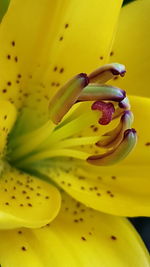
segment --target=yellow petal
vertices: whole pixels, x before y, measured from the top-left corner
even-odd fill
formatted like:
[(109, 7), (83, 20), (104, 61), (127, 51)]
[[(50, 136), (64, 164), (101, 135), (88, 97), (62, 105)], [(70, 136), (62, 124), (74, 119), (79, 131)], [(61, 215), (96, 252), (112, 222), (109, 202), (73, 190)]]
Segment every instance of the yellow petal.
[[(28, 98), (29, 86), (34, 90), (39, 90), (39, 85), (34, 85), (42, 80), (42, 70), (49, 62), (49, 53), (51, 40), (53, 39), (52, 35), (54, 19), (59, 4), (60, 6), (60, 1), (54, 2), (47, 0), (33, 0), (32, 3), (28, 0), (22, 3), (18, 0), (11, 0), (8, 10), (0, 26), (0, 48), (1, 52), (0, 57), (0, 64), (1, 68), (0, 75), (0, 96), (14, 103), (18, 106), (25, 98)], [(41, 76), (34, 76), (34, 73), (39, 72), (39, 68), (41, 71)]]
[(2, 153), (5, 151), (3, 151), (6, 145), (7, 141), (8, 134), (9, 134), (15, 122), (17, 113), (15, 108), (14, 105), (7, 101), (2, 101), (1, 99), (0, 104), (0, 157), (2, 157)]
[(131, 105), (131, 106), (134, 116), (134, 121), (133, 126), (137, 131), (138, 137), (138, 141), (134, 151), (129, 156), (124, 162), (124, 164), (131, 164), (139, 166), (143, 165), (144, 166), (150, 167), (150, 143), (149, 124), (150, 104), (150, 100), (149, 98), (141, 97), (131, 96), (129, 97)]
[(84, 0), (80, 1), (78, 0), (76, 1), (69, 1), (66, 9), (62, 11), (61, 19), (58, 24), (58, 30), (54, 40), (52, 49), (51, 54), (51, 65), (49, 70), (47, 74), (51, 76), (51, 82), (53, 89), (58, 87), (73, 76), (81, 72), (85, 72), (90, 73), (94, 69), (105, 63), (108, 59), (108, 55), (111, 48), (119, 12), (122, 1), (120, 0), (114, 1), (108, 0), (104, 1), (96, 0), (92, 1), (88, 0)]
[(113, 267), (128, 267), (126, 266), (146, 267), (150, 266), (149, 256), (140, 238), (127, 220), (117, 217), (108, 215), (91, 210), (71, 199), (66, 195), (63, 200), (61, 211), (56, 219), (45, 227), (37, 230), (20, 229), (11, 231), (0, 231), (0, 256), (2, 266), (7, 267), (21, 266), (26, 267), (34, 266), (39, 267), (61, 266), (66, 267), (91, 267), (91, 265), (95, 267)]
[(149, 18), (150, 14), (150, 0), (142, 0), (140, 1), (134, 1), (130, 4), (129, 4), (122, 8), (121, 13), (117, 34), (113, 48), (112, 52), (113, 56), (110, 57), (110, 62), (118, 61), (126, 66), (127, 72), (123, 79), (118, 78), (118, 79), (114, 81), (114, 84), (127, 90), (127, 94), (131, 94), (145, 96), (150, 96), (149, 83), (149, 77), (148, 73), (150, 68), (150, 53), (149, 49), (150, 43), (150, 38), (149, 34), (150, 22)]
[(128, 158), (119, 164), (108, 167), (94, 167), (90, 165), (82, 163), (78, 161), (60, 160), (58, 159), (53, 167), (44, 168), (40, 168), (39, 171), (47, 175), (68, 193), (75, 198), (90, 207), (108, 213), (123, 216), (150, 216), (150, 208), (149, 210), (150, 202), (150, 181), (149, 177), (150, 167), (150, 138), (147, 124), (149, 120), (150, 108), (150, 99), (139, 97), (130, 97), (132, 107), (135, 118), (134, 126), (138, 133), (138, 145)]
[[(104, 61), (99, 57), (106, 59), (112, 41), (114, 30), (122, 0), (117, 0), (113, 2), (110, 0), (105, 1), (94, 0), (94, 2), (89, 1), (64, 1), (58, 0), (54, 2), (47, 0), (33, 0), (32, 3), (28, 0), (21, 3), (20, 0), (12, 0), (0, 28), (0, 47), (1, 53), (0, 58), (1, 66), (0, 90), (4, 98), (14, 102), (18, 105), (34, 91), (36, 101), (40, 106), (41, 96), (43, 96), (46, 104), (51, 94), (50, 90), (51, 83), (55, 83), (56, 87), (61, 83), (65, 81), (75, 73), (82, 71), (90, 71)], [(43, 89), (45, 80), (47, 89)], [(58, 69), (55, 74), (55, 72), (56, 64)]]
[(26, 227), (33, 228), (42, 226), (46, 224), (50, 221), (54, 219), (58, 212), (60, 207), (60, 196), (59, 192), (55, 187), (40, 180), (34, 177), (11, 168), (6, 168), (2, 174), (0, 180), (0, 194), (1, 198), (0, 203), (0, 229), (7, 229), (21, 227)]

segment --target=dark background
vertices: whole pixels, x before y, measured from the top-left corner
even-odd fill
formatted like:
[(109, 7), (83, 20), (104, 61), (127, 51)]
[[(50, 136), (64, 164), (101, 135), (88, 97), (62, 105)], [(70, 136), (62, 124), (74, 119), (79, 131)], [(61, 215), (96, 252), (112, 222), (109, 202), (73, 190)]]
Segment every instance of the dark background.
[(138, 217), (140, 218), (130, 218), (130, 220), (137, 230), (141, 236), (147, 247), (150, 252), (150, 218), (142, 217)]

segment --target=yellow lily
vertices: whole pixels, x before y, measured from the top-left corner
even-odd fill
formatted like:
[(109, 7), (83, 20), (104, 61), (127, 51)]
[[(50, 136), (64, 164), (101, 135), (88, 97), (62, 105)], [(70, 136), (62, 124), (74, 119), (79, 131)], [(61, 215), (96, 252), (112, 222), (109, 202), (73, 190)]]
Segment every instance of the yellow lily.
[[(0, 211), (0, 261), (1, 267), (10, 267), (19, 266), (24, 267), (61, 266), (66, 267), (87, 266), (150, 266), (149, 256), (140, 238), (126, 219), (101, 212), (105, 212), (116, 215), (127, 216), (149, 215), (149, 182), (146, 174), (148, 158), (147, 146), (143, 146), (143, 141), (148, 142), (148, 134), (143, 129), (143, 117), (148, 119), (149, 100), (131, 96), (132, 105), (135, 116), (135, 126), (141, 134), (138, 147), (126, 160), (116, 166), (107, 166), (117, 162), (127, 156), (136, 143), (136, 133), (131, 127), (133, 119), (125, 93), (119, 88), (104, 85), (106, 81), (119, 75), (123, 76), (125, 70), (123, 65), (117, 64), (111, 64), (98, 68), (107, 62), (111, 47), (117, 20), (122, 1), (118, 0), (69, 1), (34, 0), (30, 1), (11, 0), (8, 10), (4, 17), (0, 26), (0, 92), (1, 98), (0, 102), (1, 170), (0, 190), (1, 194)], [(144, 187), (140, 183), (140, 173), (144, 175)], [(142, 106), (143, 114), (138, 110)], [(83, 71), (90, 74), (86, 75)]]

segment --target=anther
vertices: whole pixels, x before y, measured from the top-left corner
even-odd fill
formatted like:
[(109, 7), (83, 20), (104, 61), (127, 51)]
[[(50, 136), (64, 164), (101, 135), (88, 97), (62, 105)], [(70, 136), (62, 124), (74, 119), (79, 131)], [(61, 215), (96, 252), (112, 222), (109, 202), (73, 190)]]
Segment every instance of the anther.
[(130, 152), (132, 151), (136, 144), (137, 140), (137, 135), (135, 129), (127, 129), (124, 134), (124, 136), (122, 142), (114, 149), (110, 150), (107, 152), (103, 154), (90, 156), (87, 160), (88, 162), (89, 163), (100, 166), (104, 166), (111, 165), (115, 164), (121, 160), (122, 160), (127, 157)]
[(125, 91), (119, 88), (111, 86), (105, 85), (94, 84), (90, 84), (84, 88), (81, 92), (79, 96), (78, 101), (90, 101), (103, 100), (107, 100), (111, 101), (120, 102), (126, 97), (126, 95)]
[(111, 63), (113, 64), (108, 64), (101, 67), (92, 72), (89, 76), (90, 83), (97, 82), (100, 84), (102, 84), (113, 78), (115, 76), (121, 75), (119, 76), (123, 77), (124, 76), (126, 72), (125, 67), (124, 65), (117, 63)]
[(56, 94), (51, 101), (49, 105), (49, 115), (53, 122), (57, 124), (59, 123), (64, 116), (69, 110), (72, 106), (77, 100), (80, 94), (84, 87), (88, 85), (89, 81), (89, 80), (88, 76), (84, 73), (81, 73), (76, 76), (63, 86)]
[(96, 143), (97, 146), (105, 148), (109, 148), (117, 146), (121, 141), (123, 137), (124, 133), (127, 129), (131, 128), (131, 126), (133, 122), (133, 116), (132, 112), (128, 110), (129, 111), (125, 111), (121, 118), (119, 123), (116, 128), (115, 128), (111, 131), (106, 133), (102, 136), (101, 140)]

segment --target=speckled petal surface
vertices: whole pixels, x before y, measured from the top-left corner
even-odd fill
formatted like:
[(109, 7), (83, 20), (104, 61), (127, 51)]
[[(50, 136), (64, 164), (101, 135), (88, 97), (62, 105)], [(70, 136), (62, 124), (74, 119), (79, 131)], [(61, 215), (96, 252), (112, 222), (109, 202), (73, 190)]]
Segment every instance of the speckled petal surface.
[(6, 147), (8, 134), (9, 134), (16, 120), (17, 114), (15, 106), (9, 102), (4, 100), (0, 100), (0, 157), (2, 157), (5, 152), (4, 150)]
[[(46, 106), (50, 97), (59, 87), (63, 83), (79, 72), (92, 71), (92, 69), (102, 64), (108, 55), (112, 41), (113, 35), (122, 1), (117, 0), (113, 4), (111, 0), (103, 1), (94, 0), (94, 2), (88, 1), (79, 1), (58, 0), (54, 2), (47, 0), (33, 0), (32, 3), (28, 0), (21, 2), (18, 0), (12, 0), (9, 6), (8, 10), (3, 19), (0, 29), (0, 51), (1, 49), (0, 61), (2, 65), (0, 81), (0, 95), (4, 98), (14, 103), (19, 107), (24, 100), (27, 102), (30, 94), (36, 93), (34, 99), (39, 106), (42, 98)], [(76, 55), (80, 55), (80, 63), (78, 57)], [(94, 47), (91, 52), (91, 45)]]
[[(61, 210), (58, 216), (54, 221), (43, 228), (36, 230), (18, 229), (11, 231), (0, 231), (0, 238), (1, 242), (0, 251), (0, 255), (2, 267), (12, 267), (17, 266), (28, 267), (32, 266), (41, 267), (49, 266), (78, 267), (91, 267), (91, 265), (95, 267), (128, 267), (126, 266), (146, 267), (150, 266), (149, 256), (142, 241), (130, 224), (127, 220), (97, 212), (87, 208), (82, 204), (71, 199), (67, 196), (63, 195), (63, 202)], [(7, 242), (8, 237), (10, 241)]]
[(33, 228), (42, 226), (54, 219), (58, 212), (60, 207), (61, 199), (59, 191), (51, 185), (39, 179), (24, 173), (18, 170), (7, 167), (1, 174), (0, 183), (0, 196), (1, 194), (0, 203), (0, 229), (8, 229), (20, 227), (24, 227)]

